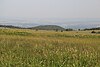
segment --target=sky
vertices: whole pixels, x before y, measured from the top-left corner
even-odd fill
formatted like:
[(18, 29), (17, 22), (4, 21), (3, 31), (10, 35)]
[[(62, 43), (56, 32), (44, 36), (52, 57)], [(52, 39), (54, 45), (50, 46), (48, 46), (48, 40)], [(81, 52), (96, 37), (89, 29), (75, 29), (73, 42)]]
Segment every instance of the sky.
[[(37, 18), (42, 18), (41, 22), (43, 23), (45, 20), (45, 22), (48, 21), (48, 23), (52, 21), (53, 24), (56, 21), (60, 22), (59, 23), (63, 22), (63, 23), (67, 22), (66, 23), (70, 21), (68, 20), (72, 20), (69, 22), (75, 21), (74, 23), (74, 25), (77, 19), (79, 23), (79, 21), (83, 22), (82, 21), (94, 23), (95, 22), (99, 24), (100, 24), (100, 0), (0, 0), (0, 15), (1, 19), (2, 17), (6, 18), (4, 17), (11, 18), (20, 18), (20, 19), (22, 18), (27, 19), (29, 20), (30, 18), (34, 20), (34, 19), (37, 20)], [(65, 19), (68, 19), (66, 22)], [(49, 20), (46, 19), (50, 18), (49, 19)], [(53, 19), (56, 18), (56, 20)], [(60, 19), (59, 21), (57, 20)], [(38, 22), (40, 21), (39, 19)], [(89, 18), (89, 22), (88, 20)], [(54, 20), (51, 20), (52, 19)], [(65, 20), (62, 20), (63, 19)], [(80, 20), (81, 19), (83, 20)]]
[(31, 18), (100, 18), (100, 0), (0, 0), (0, 16), (9, 17), (16, 17)]

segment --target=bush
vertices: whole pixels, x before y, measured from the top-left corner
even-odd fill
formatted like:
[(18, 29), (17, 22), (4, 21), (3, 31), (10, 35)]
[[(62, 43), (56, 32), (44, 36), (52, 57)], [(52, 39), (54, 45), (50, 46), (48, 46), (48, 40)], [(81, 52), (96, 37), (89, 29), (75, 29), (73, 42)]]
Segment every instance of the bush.
[(97, 33), (94, 31), (90, 32), (93, 33)]

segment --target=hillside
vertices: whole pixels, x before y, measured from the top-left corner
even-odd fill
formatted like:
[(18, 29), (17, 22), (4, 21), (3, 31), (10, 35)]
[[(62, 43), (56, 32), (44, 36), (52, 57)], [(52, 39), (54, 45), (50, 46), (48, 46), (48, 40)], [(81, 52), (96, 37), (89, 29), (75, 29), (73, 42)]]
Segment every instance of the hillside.
[(37, 30), (35, 29), (40, 30), (65, 30), (65, 28), (55, 25), (42, 25), (33, 27), (27, 28), (20, 27), (16, 26), (8, 25), (0, 25), (0, 27), (7, 28), (11, 28), (24, 29), (32, 29)]
[(65, 30), (65, 28), (55, 25), (39, 25), (41, 26), (32, 27), (29, 29), (33, 29), (44, 30)]

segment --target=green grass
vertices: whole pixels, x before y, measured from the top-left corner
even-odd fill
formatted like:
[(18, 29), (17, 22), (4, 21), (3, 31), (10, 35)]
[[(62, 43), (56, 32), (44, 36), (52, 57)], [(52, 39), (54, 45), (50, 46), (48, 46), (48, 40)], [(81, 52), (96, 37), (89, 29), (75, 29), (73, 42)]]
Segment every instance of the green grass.
[(46, 31), (38, 31), (23, 29), (0, 29), (0, 67), (100, 67), (100, 34), (91, 34), (90, 31), (82, 31), (78, 32), (76, 31), (68, 32), (64, 32)]

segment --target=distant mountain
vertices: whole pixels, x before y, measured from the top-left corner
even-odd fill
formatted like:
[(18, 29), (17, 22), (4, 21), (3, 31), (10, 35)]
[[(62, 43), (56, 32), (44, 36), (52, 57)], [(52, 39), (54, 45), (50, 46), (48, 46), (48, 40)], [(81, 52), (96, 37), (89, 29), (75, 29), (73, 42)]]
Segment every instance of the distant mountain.
[(30, 29), (37, 30), (35, 29), (40, 30), (65, 30), (65, 28), (55, 25), (43, 25), (32, 27), (30, 27), (26, 28), (17, 26), (9, 25), (0, 25), (1, 28), (11, 28), (24, 29)]
[(65, 28), (55, 25), (39, 25), (41, 26), (32, 27), (29, 29), (33, 29), (44, 30), (65, 30)]
[(21, 27), (28, 28), (29, 27), (33, 27), (41, 25), (55, 25), (60, 26), (65, 28), (69, 28), (78, 29), (91, 28), (100, 27), (100, 19), (63, 19), (57, 18), (59, 19), (55, 18), (50, 18), (52, 19), (48, 18), (43, 18), (45, 19), (39, 18), (32, 18), (34, 19), (30, 18), (32, 19), (18, 18), (0, 18), (0, 24), (3, 25), (9, 25)]

